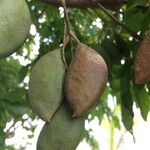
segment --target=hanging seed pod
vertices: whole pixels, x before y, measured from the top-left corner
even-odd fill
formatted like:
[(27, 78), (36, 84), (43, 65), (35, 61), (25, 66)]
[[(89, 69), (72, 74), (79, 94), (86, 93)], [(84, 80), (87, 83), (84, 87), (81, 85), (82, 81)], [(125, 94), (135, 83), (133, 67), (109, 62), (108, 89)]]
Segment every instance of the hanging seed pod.
[(61, 58), (61, 50), (59, 49), (53, 51), (48, 53), (39, 59), (37, 63), (34, 66), (31, 72), (31, 74), (29, 84), (29, 95), (32, 107), (36, 114), (43, 120), (49, 122), (52, 116), (60, 105), (63, 99), (63, 85), (65, 70), (65, 68)]
[(102, 94), (106, 85), (107, 81), (108, 73), (107, 67), (104, 60), (103, 59), (96, 51), (82, 43), (79, 43), (76, 48), (75, 51), (74, 56), (69, 66), (66, 77), (65, 84), (65, 93), (69, 104), (73, 111), (73, 116), (81, 116), (87, 112), (91, 107), (97, 103), (99, 98)]
[(141, 43), (136, 55), (135, 62), (135, 66), (134, 64), (135, 70), (135, 82), (138, 84), (143, 84), (149, 81), (150, 81), (150, 33), (149, 31), (147, 35), (146, 35)]
[(82, 139), (84, 134), (84, 118), (72, 118), (71, 113), (71, 111), (68, 105), (64, 102), (53, 116), (50, 122), (45, 124), (39, 136), (37, 144), (37, 150), (75, 150)]
[(31, 22), (30, 12), (25, 0), (1, 0), (0, 3), (0, 58), (8, 56), (17, 50), (22, 46), (26, 39), (29, 33)]

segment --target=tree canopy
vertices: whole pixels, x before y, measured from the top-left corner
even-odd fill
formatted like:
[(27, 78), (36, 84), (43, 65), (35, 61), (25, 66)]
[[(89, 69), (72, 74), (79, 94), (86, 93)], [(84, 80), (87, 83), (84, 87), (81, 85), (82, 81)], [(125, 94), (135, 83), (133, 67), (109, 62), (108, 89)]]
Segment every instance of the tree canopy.
[[(145, 121), (147, 120), (147, 116), (150, 109), (150, 84), (148, 83), (141, 85), (137, 85), (135, 82), (134, 67), (135, 56), (141, 42), (146, 33), (150, 28), (150, 3), (146, 0), (131, 0), (125, 2), (119, 6), (120, 8), (114, 11), (113, 9), (109, 10), (107, 6), (104, 10), (100, 6), (89, 8), (73, 8), (75, 7), (68, 8), (68, 12), (72, 29), (80, 41), (91, 47), (101, 54), (108, 66), (109, 74), (107, 86), (97, 106), (90, 111), (87, 120), (90, 121), (97, 117), (100, 124), (105, 114), (116, 129), (119, 128), (122, 121), (126, 129), (132, 133), (133, 120), (134, 114), (133, 109), (133, 105), (139, 108), (142, 116)], [(31, 70), (33, 66), (37, 61), (40, 58), (45, 54), (58, 48), (62, 44), (64, 33), (64, 25), (63, 8), (54, 6), (47, 3), (43, 3), (37, 0), (27, 0), (31, 15), (32, 22), (30, 35), (24, 45), (15, 53), (9, 57), (0, 59), (0, 145), (1, 145), (0, 149), (13, 149), (13, 147), (7, 147), (5, 144), (5, 140), (14, 136), (15, 128), (15, 124), (19, 121), (21, 121), (21, 125), (27, 130), (34, 132), (35, 126), (25, 127), (24, 122), (31, 118), (32, 120), (37, 119), (37, 117), (32, 110), (30, 104), (28, 94), (28, 82)], [(65, 54), (68, 64), (72, 57), (71, 48), (72, 50), (75, 44), (69, 43), (65, 50)], [(86, 131), (85, 139), (94, 147), (96, 147), (93, 138), (89, 134), (90, 130)], [(108, 98), (111, 94), (115, 108), (119, 108), (119, 110), (111, 109), (108, 104)], [(13, 122), (11, 128), (4, 131), (6, 123), (11, 121)], [(27, 119), (21, 117), (25, 114), (29, 115)]]

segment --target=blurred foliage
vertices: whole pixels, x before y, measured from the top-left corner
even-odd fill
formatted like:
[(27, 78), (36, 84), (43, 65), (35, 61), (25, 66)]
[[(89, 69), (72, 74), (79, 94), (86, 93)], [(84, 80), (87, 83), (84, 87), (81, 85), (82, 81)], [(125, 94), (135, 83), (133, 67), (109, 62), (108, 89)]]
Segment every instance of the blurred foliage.
[[(120, 128), (122, 122), (128, 131), (132, 132), (133, 119), (134, 115), (133, 110), (133, 104), (140, 108), (143, 119), (146, 120), (150, 107), (150, 88), (149, 84), (140, 86), (135, 84), (134, 75), (134, 60), (136, 52), (140, 43), (125, 30), (114, 22), (103, 12), (99, 9), (79, 9), (73, 8), (68, 10), (73, 29), (80, 41), (94, 48), (104, 57), (109, 69), (109, 78), (107, 86), (102, 96), (98, 105), (90, 111), (90, 114), (86, 120), (91, 121), (97, 116), (100, 125), (105, 114), (111, 124), (111, 128)], [(35, 127), (32, 126), (28, 127), (24, 126), (25, 121), (32, 121), (38, 117), (32, 112), (29, 101), (28, 94), (28, 80), (30, 73), (30, 71), (35, 62), (42, 56), (48, 52), (58, 48), (63, 40), (64, 22), (62, 15), (61, 10), (52, 6), (44, 4), (36, 0), (28, 0), (27, 3), (30, 9), (32, 20), (32, 31), (36, 29), (36, 33), (31, 33), (26, 42), (18, 52), (7, 58), (0, 59), (0, 150), (8, 149), (9, 150), (13, 150), (14, 148), (10, 146), (5, 147), (5, 139), (9, 138), (14, 136), (15, 127), (13, 131), (4, 131), (7, 122), (13, 121), (13, 128), (18, 121), (21, 121), (21, 126), (27, 130), (34, 132)], [(121, 9), (117, 12), (109, 11), (112, 15), (116, 16), (116, 18), (133, 31), (140, 34), (141, 38), (150, 28), (150, 8), (147, 0), (130, 0), (127, 4), (123, 5)], [(90, 134), (90, 130), (87, 130), (85, 137), (86, 140), (95, 150), (99, 148), (97, 143)], [(72, 55), (69, 49), (73, 47), (72, 43), (66, 50), (66, 56), (67, 60), (70, 60)], [(112, 110), (109, 106), (108, 97), (111, 95), (115, 107)], [(28, 118), (23, 120), (23, 114), (27, 114)]]

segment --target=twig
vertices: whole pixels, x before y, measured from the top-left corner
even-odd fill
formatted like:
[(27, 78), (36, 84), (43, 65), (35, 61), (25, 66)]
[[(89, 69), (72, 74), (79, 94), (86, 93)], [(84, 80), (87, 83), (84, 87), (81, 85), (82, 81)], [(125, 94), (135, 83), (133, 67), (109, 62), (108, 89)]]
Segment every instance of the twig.
[(71, 29), (71, 27), (68, 14), (67, 11), (66, 4), (65, 0), (61, 0), (64, 10), (64, 16), (67, 28), (68, 35), (73, 38), (76, 43), (77, 43), (81, 42), (79, 40)]
[(15, 123), (14, 121), (13, 123), (6, 131), (6, 133), (10, 132), (10, 131), (13, 127), (14, 129)]
[(123, 24), (123, 23), (116, 19), (116, 17), (115, 17), (111, 14), (99, 3), (98, 4), (98, 5), (102, 11), (110, 17), (115, 23), (123, 28), (133, 37), (140, 41), (143, 39), (138, 35), (136, 34), (138, 33), (136, 33)]
[(65, 57), (65, 48), (68, 43), (71, 39), (71, 38), (77, 43), (81, 42), (79, 40), (71, 29), (71, 25), (69, 19), (69, 17), (67, 11), (66, 4), (65, 0), (61, 0), (64, 10), (64, 23), (65, 21), (64, 34), (63, 43), (61, 49), (61, 54), (62, 60), (65, 66), (65, 68), (66, 70), (68, 66), (67, 65)]
[(73, 48), (73, 43), (71, 39), (71, 51), (72, 57), (74, 53)]
[[(16, 122), (14, 121), (12, 125), (7, 129), (5, 133), (7, 138), (17, 130), (15, 129), (17, 129), (24, 124), (24, 122), (28, 120), (29, 118), (25, 119), (21, 119), (20, 122), (21, 120), (21, 124), (15, 127)], [(9, 131), (13, 128), (14, 128), (13, 131)]]
[(64, 29), (64, 34), (63, 43), (61, 49), (61, 54), (62, 60), (65, 66), (65, 68), (66, 70), (68, 66), (67, 65), (65, 57), (65, 48), (68, 43), (70, 40), (70, 38), (67, 33), (67, 31), (66, 27), (67, 29), (66, 24), (65, 22)]
[(136, 139), (133, 133), (133, 131), (130, 131), (131, 134), (133, 139), (133, 142), (136, 143)]
[(71, 27), (68, 14), (66, 6), (65, 0), (61, 0), (64, 10), (64, 15), (67, 28), (68, 34), (71, 30)]
[[(104, 7), (109, 8), (112, 10), (116, 11), (116, 8), (113, 8), (117, 5), (118, 5), (122, 6), (125, 2), (126, 4), (128, 0), (66, 0), (66, 3), (67, 7), (74, 8), (86, 9), (89, 8), (96, 8), (99, 6), (96, 4), (101, 3)], [(62, 6), (62, 4), (60, 0), (39, 0), (44, 3), (45, 3), (58, 7)]]

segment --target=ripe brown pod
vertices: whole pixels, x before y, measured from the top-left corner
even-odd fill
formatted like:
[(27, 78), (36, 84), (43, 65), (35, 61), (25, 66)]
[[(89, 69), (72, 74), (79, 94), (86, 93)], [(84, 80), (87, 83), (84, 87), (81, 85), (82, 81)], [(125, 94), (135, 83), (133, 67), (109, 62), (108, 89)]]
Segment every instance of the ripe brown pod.
[(86, 45), (82, 43), (79, 43), (76, 48), (75, 51), (73, 58), (70, 64), (66, 75), (65, 86), (65, 92), (67, 100), (69, 104), (73, 111), (73, 116), (81, 116), (85, 114), (91, 107), (97, 103), (99, 98), (103, 92), (104, 89), (106, 85), (108, 76), (108, 72), (106, 64), (102, 57), (94, 50)]
[(150, 31), (149, 31), (141, 43), (136, 55), (135, 62), (135, 82), (138, 84), (143, 84), (149, 81), (150, 81)]

